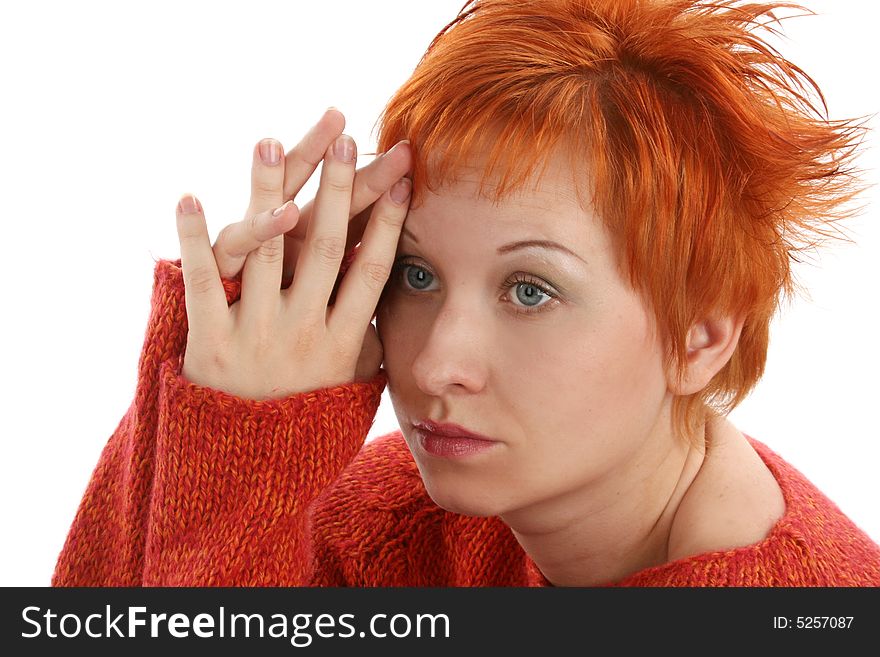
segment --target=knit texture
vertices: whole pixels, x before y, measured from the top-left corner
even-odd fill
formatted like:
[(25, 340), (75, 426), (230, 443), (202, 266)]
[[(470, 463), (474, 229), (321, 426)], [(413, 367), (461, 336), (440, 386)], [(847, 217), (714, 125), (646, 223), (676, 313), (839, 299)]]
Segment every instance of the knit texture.
[[(463, 516), (443, 510), (430, 499), (402, 434), (398, 430), (365, 444), (387, 380), (381, 369), (372, 380), (301, 393), (277, 400), (247, 400), (188, 381), (180, 375), (187, 331), (181, 261), (159, 260), (155, 268), (151, 311), (139, 364), (135, 398), (101, 453), (58, 559), (52, 579), (53, 586), (546, 586), (550, 585), (501, 519)], [(787, 510), (765, 539), (751, 546), (702, 554), (639, 571), (611, 586), (880, 586), (880, 548), (796, 469), (755, 438), (746, 437), (779, 483)], [(229, 304), (240, 298), (240, 280), (223, 280)], [(344, 260), (340, 279), (351, 262), (353, 251)]]

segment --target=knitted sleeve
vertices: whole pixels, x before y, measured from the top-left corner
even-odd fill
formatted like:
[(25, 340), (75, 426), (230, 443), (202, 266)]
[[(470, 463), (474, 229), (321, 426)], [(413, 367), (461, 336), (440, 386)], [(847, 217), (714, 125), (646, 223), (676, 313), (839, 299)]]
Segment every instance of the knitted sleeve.
[[(102, 451), (59, 556), (52, 579), (52, 586), (269, 586), (346, 585), (326, 546), (312, 545), (311, 516), (316, 499), (336, 480), (362, 447), (375, 415), (386, 380), (382, 370), (369, 382), (354, 382), (273, 400), (247, 400), (188, 381), (180, 375), (187, 331), (184, 288), (180, 261), (161, 260), (156, 263), (150, 316), (139, 363), (135, 398)], [(240, 281), (223, 280), (229, 303), (240, 296)]]

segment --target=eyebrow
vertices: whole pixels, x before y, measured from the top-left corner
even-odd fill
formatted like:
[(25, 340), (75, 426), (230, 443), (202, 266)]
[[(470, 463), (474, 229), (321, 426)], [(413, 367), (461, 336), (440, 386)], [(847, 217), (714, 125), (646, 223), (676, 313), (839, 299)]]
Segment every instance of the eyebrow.
[[(539, 248), (555, 250), (565, 253), (576, 258), (585, 264), (587, 264), (585, 260), (580, 256), (566, 247), (556, 242), (548, 240), (522, 240), (515, 242), (509, 243), (498, 248), (497, 251), (500, 254), (505, 254), (512, 251), (524, 248)], [(414, 242), (419, 243), (418, 238), (404, 226), (401, 232), (411, 238)]]

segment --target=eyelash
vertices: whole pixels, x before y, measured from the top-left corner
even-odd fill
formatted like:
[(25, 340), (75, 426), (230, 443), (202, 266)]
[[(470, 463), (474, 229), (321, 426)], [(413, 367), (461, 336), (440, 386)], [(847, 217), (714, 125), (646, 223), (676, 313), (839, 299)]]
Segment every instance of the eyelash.
[[(552, 291), (544, 284), (528, 275), (519, 273), (512, 276), (499, 287), (499, 292), (504, 292), (519, 284), (525, 284), (533, 286), (542, 293), (548, 296), (550, 300), (530, 310), (514, 304), (514, 312), (518, 315), (530, 316), (535, 315), (551, 307), (555, 307), (559, 303), (557, 294)], [(394, 283), (402, 275), (407, 267), (415, 267), (423, 270), (434, 276), (433, 272), (406, 256), (397, 260), (393, 265), (392, 276)], [(414, 294), (422, 291), (406, 288), (409, 293)]]

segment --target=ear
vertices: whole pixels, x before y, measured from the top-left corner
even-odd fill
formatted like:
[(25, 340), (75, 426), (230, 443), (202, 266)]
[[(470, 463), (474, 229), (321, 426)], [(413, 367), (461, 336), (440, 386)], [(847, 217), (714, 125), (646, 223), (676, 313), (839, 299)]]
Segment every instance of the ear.
[(724, 316), (703, 320), (693, 325), (687, 334), (686, 365), (681, 381), (676, 381), (670, 376), (670, 391), (676, 395), (689, 395), (703, 390), (714, 376), (727, 364), (737, 345), (745, 319), (729, 316)]

